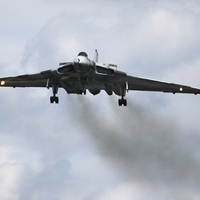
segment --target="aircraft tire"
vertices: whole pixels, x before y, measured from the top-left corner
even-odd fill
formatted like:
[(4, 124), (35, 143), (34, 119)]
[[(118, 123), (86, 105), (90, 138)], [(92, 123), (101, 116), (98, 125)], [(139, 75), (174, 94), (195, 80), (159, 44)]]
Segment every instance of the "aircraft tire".
[(57, 96), (55, 99), (55, 103), (58, 104), (59, 102), (59, 100)]
[(118, 101), (118, 105), (121, 106), (122, 106), (122, 99), (119, 99)]
[(123, 106), (127, 106), (127, 100), (125, 99), (119, 99), (118, 102), (119, 107), (120, 106), (125, 105)]
[(54, 101), (53, 96), (51, 96), (50, 99), (50, 103), (53, 103)]
[(55, 96), (51, 96), (50, 99), (50, 103), (54, 103), (54, 101), (57, 105), (59, 102), (59, 98)]
[(125, 106), (127, 106), (127, 101), (128, 100), (124, 99), (123, 104)]

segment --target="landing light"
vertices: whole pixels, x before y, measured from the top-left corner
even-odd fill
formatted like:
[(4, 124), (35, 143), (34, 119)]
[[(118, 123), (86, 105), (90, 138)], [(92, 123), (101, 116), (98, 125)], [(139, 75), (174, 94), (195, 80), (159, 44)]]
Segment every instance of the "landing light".
[(1, 81), (1, 85), (5, 85), (5, 81)]
[(181, 86), (179, 90), (180, 90), (181, 93), (183, 90), (183, 88)]

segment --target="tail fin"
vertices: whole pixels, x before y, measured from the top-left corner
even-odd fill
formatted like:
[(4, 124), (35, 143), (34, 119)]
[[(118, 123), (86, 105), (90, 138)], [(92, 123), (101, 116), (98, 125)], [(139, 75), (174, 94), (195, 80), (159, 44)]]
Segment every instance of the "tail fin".
[(94, 61), (97, 62), (98, 62), (98, 52), (99, 51), (95, 50), (94, 57)]

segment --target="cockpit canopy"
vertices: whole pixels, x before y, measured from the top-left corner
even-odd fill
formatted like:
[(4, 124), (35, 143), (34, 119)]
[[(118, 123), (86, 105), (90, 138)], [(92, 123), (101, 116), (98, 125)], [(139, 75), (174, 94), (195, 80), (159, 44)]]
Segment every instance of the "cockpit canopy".
[(83, 52), (81, 52), (77, 55), (80, 56), (88, 57), (87, 53)]

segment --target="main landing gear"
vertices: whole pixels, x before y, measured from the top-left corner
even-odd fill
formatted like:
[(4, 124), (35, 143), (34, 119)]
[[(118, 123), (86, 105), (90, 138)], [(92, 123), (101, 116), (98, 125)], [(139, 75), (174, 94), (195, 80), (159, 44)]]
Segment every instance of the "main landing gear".
[(128, 100), (124, 99), (126, 92), (127, 90), (128, 92), (128, 84), (126, 81), (126, 83), (121, 85), (120, 90), (121, 95), (121, 99), (118, 100), (118, 105), (120, 106), (125, 105), (123, 106), (127, 106), (127, 101)]
[(50, 99), (50, 103), (54, 103), (54, 101), (57, 105), (59, 102), (59, 98), (58, 97), (54, 95), (55, 96), (51, 96)]
[(123, 106), (127, 106), (127, 100), (122, 97), (123, 98), (118, 100), (118, 105), (120, 106), (125, 105)]
[(56, 95), (58, 91), (59, 85), (59, 84), (58, 80), (52, 80), (52, 86), (53, 96), (50, 97), (50, 103), (54, 103), (54, 101), (57, 105), (59, 103), (59, 99)]

